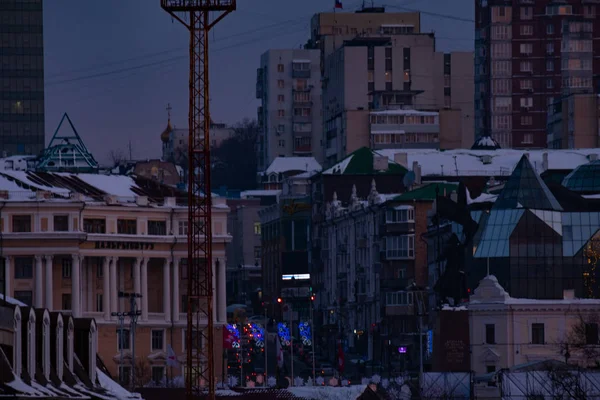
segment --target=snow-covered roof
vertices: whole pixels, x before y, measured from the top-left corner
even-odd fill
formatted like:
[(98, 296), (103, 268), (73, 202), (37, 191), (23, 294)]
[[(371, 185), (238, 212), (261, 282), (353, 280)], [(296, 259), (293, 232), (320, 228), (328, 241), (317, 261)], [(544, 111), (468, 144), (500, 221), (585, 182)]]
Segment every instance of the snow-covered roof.
[(314, 157), (276, 157), (267, 169), (266, 172), (267, 174), (278, 173), (283, 173), (293, 171), (321, 171), (322, 167), (317, 161)]
[(440, 112), (426, 111), (422, 111), (410, 109), (392, 109), (390, 110), (374, 111), (370, 112), (370, 115), (396, 115), (429, 116), (438, 116)]
[[(443, 151), (432, 149), (389, 149), (377, 150), (376, 152), (387, 157), (393, 161), (395, 154), (406, 154), (407, 168), (411, 169), (415, 161), (421, 166), (421, 176), (509, 176), (523, 155), (528, 153), (530, 162), (538, 174), (548, 170), (572, 170), (580, 165), (588, 163), (592, 155), (600, 155), (600, 148), (592, 148), (588, 149), (556, 150), (549, 149), (533, 150), (498, 149), (493, 151), (464, 149)], [(547, 169), (544, 162), (545, 155), (547, 155)]]
[(249, 191), (244, 191), (240, 193), (240, 197), (243, 199), (250, 197), (274, 196), (278, 196), (280, 195), (282, 191), (280, 190), (247, 190)]
[[(25, 307), (28, 306), (24, 303), (12, 297), (8, 296), (6, 296), (6, 301), (8, 304), (17, 305), (21, 307)], [(4, 300), (4, 294), (0, 294), (0, 301)]]

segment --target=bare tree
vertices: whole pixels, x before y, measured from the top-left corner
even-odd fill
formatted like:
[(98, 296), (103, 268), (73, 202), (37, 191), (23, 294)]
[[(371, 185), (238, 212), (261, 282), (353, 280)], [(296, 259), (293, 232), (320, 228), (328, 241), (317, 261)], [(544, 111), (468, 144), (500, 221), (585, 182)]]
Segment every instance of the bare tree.
[(143, 386), (149, 382), (151, 378), (151, 370), (147, 360), (143, 359), (144, 358), (140, 358), (135, 361), (135, 375), (133, 378), (133, 387), (135, 388)]
[(109, 156), (112, 162), (113, 166), (117, 166), (123, 161), (126, 159), (124, 152), (122, 150), (116, 149), (117, 150), (112, 150), (109, 152)]
[(597, 314), (585, 314), (579, 313), (577, 317), (577, 322), (558, 344), (560, 353), (564, 358), (565, 363), (569, 363), (569, 359), (574, 355), (579, 355), (586, 362), (586, 366), (593, 366), (600, 367), (600, 346), (598, 334), (598, 327), (600, 324), (600, 316)]
[(575, 370), (567, 368), (560, 368), (549, 366), (547, 369), (547, 375), (553, 397), (559, 399), (566, 398), (576, 400), (587, 400), (586, 390), (582, 386), (582, 379), (586, 379), (579, 370)]

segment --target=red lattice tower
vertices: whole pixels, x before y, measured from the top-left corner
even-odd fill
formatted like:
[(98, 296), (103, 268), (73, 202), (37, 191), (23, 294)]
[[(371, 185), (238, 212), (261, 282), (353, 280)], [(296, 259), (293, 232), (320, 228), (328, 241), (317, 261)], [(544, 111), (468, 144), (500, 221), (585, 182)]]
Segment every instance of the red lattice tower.
[(211, 120), (209, 110), (209, 31), (228, 14), (236, 9), (236, 0), (161, 0), (161, 7), (190, 31), (189, 106), (188, 191), (188, 298), (186, 342), (186, 394), (188, 399), (196, 398), (208, 388), (208, 399), (215, 399), (214, 341), (213, 298), (211, 191), (210, 172), (210, 142), (209, 129)]

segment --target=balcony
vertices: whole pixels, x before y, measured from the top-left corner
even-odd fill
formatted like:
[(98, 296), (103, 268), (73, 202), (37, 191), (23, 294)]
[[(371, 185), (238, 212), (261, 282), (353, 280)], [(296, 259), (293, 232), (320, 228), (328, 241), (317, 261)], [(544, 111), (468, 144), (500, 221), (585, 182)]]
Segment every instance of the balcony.
[(405, 290), (408, 285), (408, 280), (404, 278), (398, 279), (389, 279), (385, 278), (387, 279), (381, 279), (380, 281), (380, 285), (381, 291), (400, 291)]
[(309, 144), (305, 145), (295, 145), (293, 151), (294, 154), (302, 155), (306, 154), (310, 154), (312, 151), (311, 145)]
[(292, 73), (292, 77), (294, 78), (307, 79), (311, 77), (311, 67), (310, 60), (308, 60), (304, 62), (294, 62), (293, 64)]
[(389, 223), (389, 222), (381, 224), (379, 230), (380, 234), (383, 236), (391, 234), (410, 234), (415, 232), (415, 221), (411, 222), (401, 222)]
[(292, 119), (293, 123), (311, 123), (313, 118), (312, 115), (307, 115), (309, 116), (303, 115), (293, 115)]
[(310, 97), (307, 99), (294, 99), (293, 102), (293, 107), (300, 108), (312, 108), (313, 104), (313, 102), (311, 98)]

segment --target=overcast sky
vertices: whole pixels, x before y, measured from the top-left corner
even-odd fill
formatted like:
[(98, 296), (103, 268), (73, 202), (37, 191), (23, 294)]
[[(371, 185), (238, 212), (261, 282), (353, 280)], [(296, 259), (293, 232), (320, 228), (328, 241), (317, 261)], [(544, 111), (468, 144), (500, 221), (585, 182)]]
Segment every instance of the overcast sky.
[[(127, 151), (128, 141), (132, 142), (133, 158), (158, 158), (161, 153), (160, 134), (166, 125), (166, 104), (172, 103), (172, 123), (183, 128), (186, 124), (188, 99), (188, 61), (187, 56), (188, 34), (185, 28), (170, 18), (160, 7), (160, 0), (53, 0), (44, 3), (46, 133), (49, 141), (64, 111), (68, 113), (87, 146), (101, 163), (108, 162), (108, 153), (115, 148)], [(261, 54), (271, 48), (293, 48), (301, 46), (310, 37), (309, 20), (314, 13), (333, 10), (334, 0), (238, 0), (238, 10), (219, 23), (211, 34), (211, 112), (213, 120), (232, 124), (244, 118), (256, 118), (255, 80)], [(398, 7), (404, 6), (430, 13), (422, 16), (423, 32), (435, 31), (439, 51), (473, 50), (474, 24), (473, 23), (474, 0), (375, 0), (375, 5), (387, 5), (389, 11), (401, 11)], [(343, 0), (344, 12), (354, 11), (361, 4), (361, 0)]]

